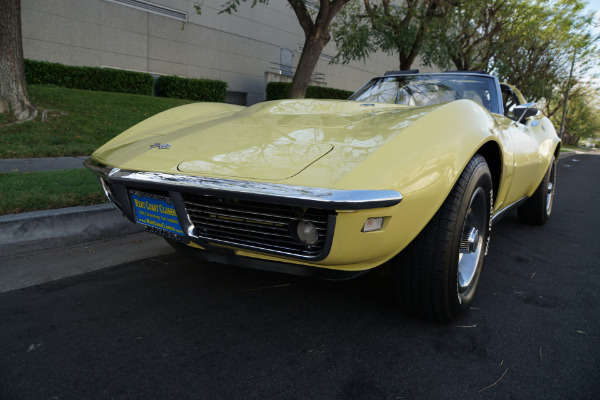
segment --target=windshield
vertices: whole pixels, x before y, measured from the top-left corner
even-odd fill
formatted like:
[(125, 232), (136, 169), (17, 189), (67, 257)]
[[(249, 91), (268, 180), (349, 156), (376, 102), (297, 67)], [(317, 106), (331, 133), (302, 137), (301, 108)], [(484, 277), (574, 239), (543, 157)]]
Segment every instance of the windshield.
[(423, 106), (439, 104), (461, 99), (469, 99), (474, 101), (486, 108), (491, 112), (500, 113), (500, 109), (495, 81), (493, 77), (456, 74), (425, 74), (419, 75), (391, 76), (376, 78), (352, 95), (349, 99), (354, 101), (395, 104), (418, 106)]

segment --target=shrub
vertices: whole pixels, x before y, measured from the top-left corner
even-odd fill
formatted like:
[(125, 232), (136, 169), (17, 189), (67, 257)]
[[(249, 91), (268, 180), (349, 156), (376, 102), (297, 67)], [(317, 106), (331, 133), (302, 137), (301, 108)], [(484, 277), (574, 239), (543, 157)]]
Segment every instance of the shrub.
[(274, 100), (287, 99), (289, 90), (291, 83), (281, 82), (269, 82), (266, 87), (266, 101)]
[(227, 83), (223, 81), (217, 80), (201, 79), (183, 78), (172, 76), (162, 76), (157, 79), (156, 86), (156, 96), (193, 100), (197, 101), (218, 102), (225, 102)]
[[(321, 99), (333, 99), (346, 100), (354, 92), (339, 89), (317, 86), (309, 86), (306, 93), (306, 98)], [(276, 100), (288, 98), (288, 94), (291, 83), (285, 82), (268, 82), (266, 89), (266, 100)]]
[(315, 86), (309, 86), (307, 90), (306, 96), (307, 98), (324, 99), (333, 99), (346, 100), (354, 93), (351, 91), (344, 90), (332, 88)]
[(26, 79), (28, 84), (47, 84), (70, 88), (101, 91), (126, 93), (146, 95), (152, 95), (153, 91), (153, 76), (149, 74), (138, 72), (92, 67), (68, 66), (63, 64), (40, 61), (29, 60), (25, 59), (25, 69)]

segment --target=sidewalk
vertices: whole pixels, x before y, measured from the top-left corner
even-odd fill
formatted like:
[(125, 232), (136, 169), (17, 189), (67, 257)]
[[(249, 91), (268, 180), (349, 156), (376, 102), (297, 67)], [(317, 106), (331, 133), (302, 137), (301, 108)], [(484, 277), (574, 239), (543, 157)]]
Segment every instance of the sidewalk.
[[(140, 225), (134, 224), (121, 215), (111, 203), (90, 206), (38, 211), (0, 216), (0, 293), (39, 284), (136, 260), (170, 253), (174, 251), (161, 237), (144, 232)], [(83, 162), (88, 156), (74, 157), (26, 159), (0, 159), (0, 173), (15, 172), (29, 172), (66, 169), (83, 168)]]
[[(141, 232), (142, 228), (138, 225), (132, 223), (123, 217), (111, 203), (97, 205), (45, 210), (0, 216), (0, 257), (10, 256), (67, 245), (82, 243)], [(15, 172), (29, 172), (80, 168), (84, 168), (83, 163), (89, 156), (74, 157), (11, 159), (0, 159), (0, 173)]]
[[(73, 207), (58, 209), (37, 211), (0, 216), (0, 256), (12, 255), (30, 251), (36, 251), (66, 244), (73, 244), (141, 231), (140, 227), (128, 221), (110, 204), (81, 207)], [(29, 172), (80, 168), (84, 168), (83, 163), (89, 156), (74, 157), (11, 159), (0, 159), (0, 173), (17, 172)]]
[(83, 162), (90, 157), (88, 156), (80, 156), (76, 157), (33, 158), (19, 159), (0, 159), (0, 173), (21, 172), (30, 172), (52, 170), (68, 169), (83, 168)]

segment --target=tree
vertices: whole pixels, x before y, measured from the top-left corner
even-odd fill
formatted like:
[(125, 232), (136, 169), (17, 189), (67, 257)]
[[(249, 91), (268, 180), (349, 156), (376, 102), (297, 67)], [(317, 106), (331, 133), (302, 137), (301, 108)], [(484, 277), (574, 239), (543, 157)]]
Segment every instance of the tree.
[[(287, 0), (293, 10), (304, 32), (305, 38), (303, 50), (295, 73), (293, 79), (289, 94), (289, 98), (303, 98), (309, 85), (314, 70), (317, 64), (320, 55), (323, 49), (331, 39), (331, 35), (329, 31), (329, 26), (335, 16), (350, 0), (320, 0), (318, 10), (314, 19), (310, 12), (307, 3), (310, 3), (314, 8), (314, 2), (306, 0)], [(225, 3), (221, 12), (231, 13), (236, 11), (241, 2), (245, 2), (248, 0), (230, 0)], [(253, 0), (251, 7), (255, 7), (257, 3), (267, 4), (270, 0)], [(196, 6), (196, 10), (200, 12), (199, 6)]]
[(508, 6), (509, 0), (463, 0), (455, 2), (448, 2), (441, 5), (444, 16), (444, 23), (435, 25), (431, 36), (437, 47), (432, 46), (430, 51), (422, 55), (423, 61), (426, 65), (436, 65), (441, 68), (446, 69), (454, 68), (460, 71), (476, 70), (487, 71), (490, 63), (497, 51), (503, 44), (499, 39), (500, 33), (505, 30), (515, 10)]
[(566, 83), (574, 51), (577, 49), (579, 61), (579, 71), (583, 72), (590, 67), (593, 55), (598, 53), (594, 43), (588, 32), (593, 23), (593, 16), (584, 12), (584, 2), (580, 0), (561, 0), (557, 1), (541, 0), (534, 2), (522, 2), (518, 0), (511, 0), (511, 8), (516, 11), (510, 22), (499, 36), (503, 46), (498, 48), (490, 65), (490, 69), (502, 79), (509, 81), (519, 87), (530, 101), (549, 100), (562, 95), (562, 87), (566, 87)]
[(33, 119), (37, 114), (37, 108), (30, 102), (26, 87), (22, 44), (21, 23), (21, 9), (20, 0), (0, 0), (0, 114), (12, 113), (19, 121)]
[[(572, 90), (569, 99), (565, 123), (565, 132), (563, 136), (563, 143), (567, 145), (576, 145), (580, 139), (596, 138), (600, 137), (600, 90), (587, 83), (579, 82)], [(562, 114), (559, 111), (550, 117), (555, 126), (559, 126), (561, 121)]]
[(344, 9), (337, 21), (332, 26), (332, 31), (339, 52), (333, 60), (347, 63), (352, 60), (360, 59), (364, 60), (374, 51), (381, 50), (389, 54), (397, 54), (399, 58), (399, 69), (404, 70), (410, 69), (418, 55), (435, 51), (437, 44), (432, 39), (431, 33), (444, 22), (443, 18), (446, 10), (443, 5), (452, 4), (457, 0), (406, 0), (400, 3), (389, 0), (381, 0), (377, 1), (363, 0), (362, 3), (356, 2)]

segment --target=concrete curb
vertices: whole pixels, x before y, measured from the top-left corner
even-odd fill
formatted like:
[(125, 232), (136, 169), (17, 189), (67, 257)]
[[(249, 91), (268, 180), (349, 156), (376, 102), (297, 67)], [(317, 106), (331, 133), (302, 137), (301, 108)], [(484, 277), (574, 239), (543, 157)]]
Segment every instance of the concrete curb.
[(124, 218), (110, 203), (101, 205), (73, 207), (51, 210), (37, 211), (11, 215), (0, 216), (0, 256), (4, 255), (53, 247), (57, 245), (72, 244), (118, 236), (141, 231), (141, 227)]

